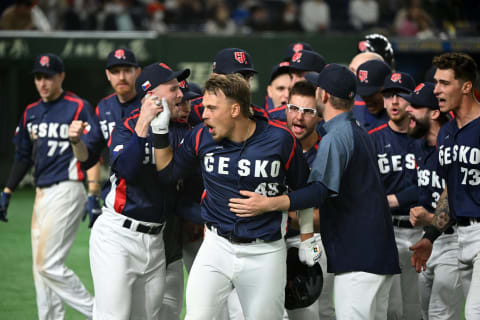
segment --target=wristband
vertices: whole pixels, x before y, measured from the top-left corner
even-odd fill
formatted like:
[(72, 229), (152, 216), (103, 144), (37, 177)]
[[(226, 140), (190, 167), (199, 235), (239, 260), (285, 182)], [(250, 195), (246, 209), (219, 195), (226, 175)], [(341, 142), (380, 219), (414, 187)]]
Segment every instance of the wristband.
[(157, 134), (153, 133), (153, 144), (154, 148), (158, 149), (162, 149), (167, 147), (170, 145), (168, 133), (164, 134)]
[(300, 231), (301, 234), (312, 233), (314, 232), (314, 228), (313, 217), (314, 213), (313, 208), (307, 208), (309, 209), (305, 209), (299, 210), (297, 214), (299, 223)]
[(425, 232), (422, 238), (426, 238), (427, 239), (433, 244), (436, 239), (443, 233), (439, 231), (439, 230), (432, 226), (428, 226), (427, 228), (426, 226)]

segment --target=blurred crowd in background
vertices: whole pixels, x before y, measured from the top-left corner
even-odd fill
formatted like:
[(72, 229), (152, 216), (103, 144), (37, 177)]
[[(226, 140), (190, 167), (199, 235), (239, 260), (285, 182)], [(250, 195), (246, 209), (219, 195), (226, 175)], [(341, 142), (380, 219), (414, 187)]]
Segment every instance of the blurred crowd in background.
[(160, 33), (175, 32), (200, 32), (217, 35), (249, 34), (259, 32), (313, 32), (322, 33), (337, 32), (374, 31), (393, 36), (414, 37), (421, 39), (477, 36), (480, 26), (480, 1), (476, 0), (309, 0), (118, 0), (3, 0), (0, 5), (1, 18), (0, 28), (6, 30), (31, 30), (52, 31), (57, 30), (140, 31), (153, 30)]

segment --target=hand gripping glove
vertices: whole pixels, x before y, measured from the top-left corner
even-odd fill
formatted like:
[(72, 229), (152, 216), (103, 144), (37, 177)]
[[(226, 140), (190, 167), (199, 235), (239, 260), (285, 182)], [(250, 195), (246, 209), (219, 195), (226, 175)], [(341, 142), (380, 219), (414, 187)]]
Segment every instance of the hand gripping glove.
[[(89, 223), (88, 227), (91, 229), (95, 221), (99, 216), (101, 214), (100, 201), (99, 197), (96, 195), (89, 195), (87, 203), (85, 210), (85, 213), (87, 213), (88, 211), (89, 217)], [(86, 214), (85, 214), (83, 220), (85, 220), (86, 216)]]
[(310, 238), (300, 243), (299, 252), (299, 260), (303, 263), (309, 266), (313, 266), (315, 263), (319, 262), (321, 255), (320, 246), (317, 241), (315, 236)]
[(1, 192), (0, 201), (0, 220), (6, 222), (8, 222), (7, 215), (7, 210), (8, 208), (11, 195), (12, 194), (4, 193), (6, 192)]
[(167, 102), (165, 98), (162, 98), (161, 102), (157, 101), (159, 100), (155, 100), (156, 105), (162, 104), (163, 108), (163, 111), (157, 114), (157, 115), (151, 122), (152, 132), (155, 134), (167, 134), (169, 129), (170, 115), (171, 113)]

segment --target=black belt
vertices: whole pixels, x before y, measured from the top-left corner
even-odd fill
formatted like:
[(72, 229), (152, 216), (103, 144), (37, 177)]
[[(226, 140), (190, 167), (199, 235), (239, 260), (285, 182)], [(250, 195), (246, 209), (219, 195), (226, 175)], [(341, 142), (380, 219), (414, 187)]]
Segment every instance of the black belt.
[(454, 233), (454, 229), (451, 227), (447, 228), (444, 232), (444, 234), (452, 234)]
[(456, 221), (459, 227), (460, 226), (469, 226), (472, 224), (480, 223), (480, 217), (458, 217), (457, 215)]
[(151, 234), (154, 235), (159, 234), (162, 230), (165, 224), (163, 224), (156, 226), (151, 226), (145, 225), (138, 223), (136, 229), (131, 229), (132, 223), (131, 219), (126, 219), (123, 224), (123, 227), (135, 231), (147, 234)]
[(407, 228), (411, 229), (415, 227), (409, 222), (411, 221), (407, 220), (404, 220), (393, 218), (392, 221), (393, 226), (396, 226), (402, 228)]
[[(228, 240), (229, 242), (234, 243), (240, 243), (242, 244), (258, 242), (256, 238), (249, 238), (239, 237), (231, 233), (225, 233), (219, 230), (218, 228), (214, 227), (209, 223), (206, 224), (206, 225), (208, 229), (214, 232), (218, 235)], [(259, 239), (257, 239), (263, 241), (265, 240)], [(213, 228), (215, 229), (213, 231), (212, 227)]]

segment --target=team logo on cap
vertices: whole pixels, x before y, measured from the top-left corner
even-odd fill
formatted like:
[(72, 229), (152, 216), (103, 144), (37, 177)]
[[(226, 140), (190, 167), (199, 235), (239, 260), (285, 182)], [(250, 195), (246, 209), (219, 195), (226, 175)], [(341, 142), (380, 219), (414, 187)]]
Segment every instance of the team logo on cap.
[(368, 83), (368, 71), (366, 70), (359, 70), (358, 73), (358, 77), (361, 82)]
[(425, 86), (424, 83), (420, 83), (419, 86), (418, 84), (414, 90), (414, 93), (417, 94), (421, 93), (420, 92), (423, 88)]
[(296, 62), (297, 63), (301, 62), (302, 52), (295, 52), (292, 57), (292, 62)]
[(118, 59), (122, 59), (124, 60), (126, 59), (125, 52), (123, 49), (119, 49), (114, 52), (114, 57)]
[(50, 63), (50, 57), (48, 56), (42, 56), (39, 61), (40, 65), (44, 67), (48, 67), (50, 66), (49, 61)]
[(246, 55), (245, 52), (234, 52), (234, 56), (235, 60), (239, 62), (240, 63), (247, 63), (246, 59)]
[(362, 52), (366, 51), (367, 47), (367, 41), (363, 41), (365, 40), (361, 41), (358, 44), (358, 49), (361, 53)]
[(281, 62), (279, 65), (279, 67), (286, 67), (290, 65), (291, 64), (287, 61), (283, 61), (285, 62)]
[(150, 82), (148, 80), (144, 82), (141, 86), (143, 91), (147, 91), (152, 86)]
[(188, 88), (188, 86), (185, 80), (183, 80), (179, 83), (179, 87), (184, 89)]
[(390, 79), (391, 79), (392, 82), (395, 82), (402, 83), (401, 79), (402, 77), (401, 73), (396, 73), (392, 74)]
[(164, 68), (169, 70), (172, 71), (172, 70), (169, 66), (164, 63), (160, 63), (159, 65)]
[(214, 72), (216, 67), (216, 62), (214, 61), (212, 65), (212, 68)]
[(304, 47), (302, 43), (297, 43), (293, 45), (292, 50), (295, 52), (301, 51), (305, 48)]

